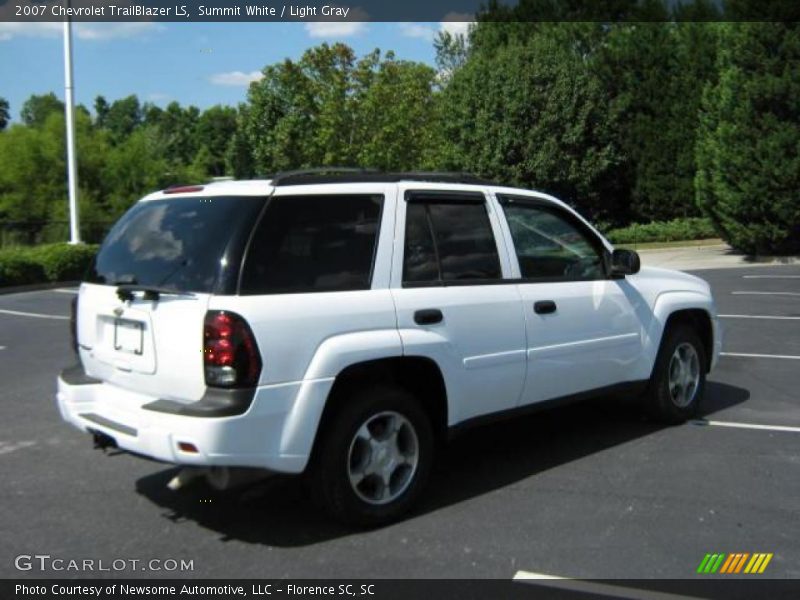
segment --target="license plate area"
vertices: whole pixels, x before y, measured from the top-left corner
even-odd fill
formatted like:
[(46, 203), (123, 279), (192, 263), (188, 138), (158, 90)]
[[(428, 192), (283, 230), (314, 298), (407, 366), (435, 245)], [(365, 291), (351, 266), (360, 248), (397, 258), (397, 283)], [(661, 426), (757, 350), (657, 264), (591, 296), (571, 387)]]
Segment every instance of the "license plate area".
[(114, 319), (114, 334), (113, 341), (114, 349), (119, 352), (141, 356), (143, 352), (144, 334), (144, 325), (142, 322), (123, 319)]

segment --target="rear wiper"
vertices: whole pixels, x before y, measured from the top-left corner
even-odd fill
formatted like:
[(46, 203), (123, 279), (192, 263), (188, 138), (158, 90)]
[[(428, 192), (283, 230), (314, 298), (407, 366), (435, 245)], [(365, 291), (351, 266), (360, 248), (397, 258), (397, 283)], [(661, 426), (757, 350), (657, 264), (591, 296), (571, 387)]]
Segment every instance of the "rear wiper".
[(123, 301), (132, 301), (134, 298), (134, 292), (144, 292), (143, 298), (146, 300), (158, 301), (161, 295), (169, 295), (194, 297), (195, 294), (188, 292), (184, 292), (164, 287), (143, 285), (139, 284), (122, 284), (117, 287), (116, 294)]

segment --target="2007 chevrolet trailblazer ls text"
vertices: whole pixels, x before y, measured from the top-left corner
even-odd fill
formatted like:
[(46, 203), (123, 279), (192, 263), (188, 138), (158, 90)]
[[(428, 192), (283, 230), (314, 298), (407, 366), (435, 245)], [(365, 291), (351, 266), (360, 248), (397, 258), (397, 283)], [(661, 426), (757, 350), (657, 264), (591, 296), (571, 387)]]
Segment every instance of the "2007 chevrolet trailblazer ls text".
[(419, 496), (429, 476), (437, 443), (459, 427), (571, 399), (624, 392), (639, 395), (651, 416), (675, 424), (693, 415), (721, 346), (717, 316), (709, 285), (691, 274), (641, 267), (634, 251), (616, 250), (574, 210), (549, 195), (491, 184), (469, 175), (425, 173), (393, 174), (332, 169), (280, 174), (269, 180), (233, 181), (170, 188), (147, 196), (130, 209), (109, 233), (79, 291), (73, 329), (79, 364), (63, 371), (58, 380), (58, 404), (65, 419), (104, 443), (170, 463), (223, 470), (242, 466), (306, 475), (317, 497), (338, 519), (370, 526), (400, 517)]

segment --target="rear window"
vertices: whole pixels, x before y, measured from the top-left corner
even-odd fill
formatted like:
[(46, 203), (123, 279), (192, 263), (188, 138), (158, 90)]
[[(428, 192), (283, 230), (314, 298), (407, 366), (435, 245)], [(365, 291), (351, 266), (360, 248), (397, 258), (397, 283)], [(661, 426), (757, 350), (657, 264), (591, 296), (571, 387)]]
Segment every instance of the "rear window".
[(239, 262), (228, 255), (231, 243), (247, 234), (263, 203), (262, 199), (251, 197), (203, 197), (177, 198), (140, 202), (130, 209), (115, 225), (106, 238), (90, 270), (88, 281), (107, 285), (132, 284), (161, 287), (178, 291), (209, 293), (214, 292), (217, 281), (229, 262)]
[(370, 285), (383, 201), (382, 196), (366, 195), (328, 195), (324, 196), (285, 196), (272, 198), (255, 233), (248, 251), (241, 284), (241, 294), (266, 294), (358, 290), (369, 289)]

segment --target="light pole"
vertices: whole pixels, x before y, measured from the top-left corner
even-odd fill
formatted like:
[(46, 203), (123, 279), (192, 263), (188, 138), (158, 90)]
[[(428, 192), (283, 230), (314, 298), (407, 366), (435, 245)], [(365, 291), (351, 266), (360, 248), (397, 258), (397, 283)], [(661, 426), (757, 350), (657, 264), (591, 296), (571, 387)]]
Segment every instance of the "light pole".
[[(72, 54), (72, 40), (71, 21), (68, 17), (63, 23), (64, 53), (65, 85), (65, 106), (66, 128), (67, 160), (67, 169), (70, 221), (70, 244), (81, 244), (79, 226), (78, 199), (77, 164), (75, 140), (73, 81)], [(69, 7), (69, 0), (66, 1)]]

